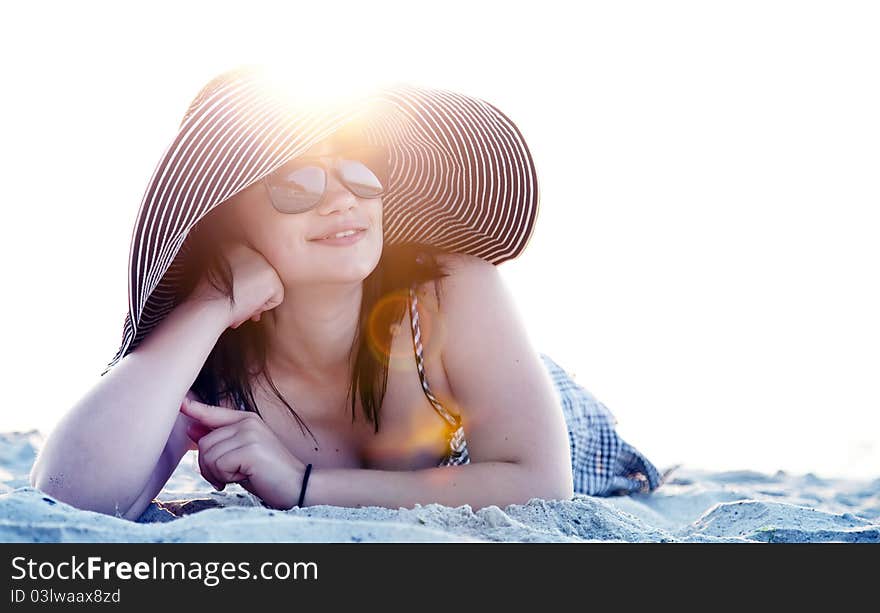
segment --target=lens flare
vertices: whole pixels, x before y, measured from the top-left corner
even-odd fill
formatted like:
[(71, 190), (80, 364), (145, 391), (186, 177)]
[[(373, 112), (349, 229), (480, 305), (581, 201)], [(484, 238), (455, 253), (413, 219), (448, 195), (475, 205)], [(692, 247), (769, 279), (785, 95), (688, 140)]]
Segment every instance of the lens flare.
[(371, 462), (394, 463), (402, 466), (415, 464), (434, 465), (447, 451), (446, 431), (442, 421), (421, 403), (407, 409), (409, 415), (428, 416), (422, 419), (412, 419), (411, 423), (397, 431), (387, 433), (380, 439), (373, 442), (365, 453)]
[(273, 62), (250, 65), (255, 74), (259, 76), (261, 87), (265, 87), (267, 91), (286, 100), (294, 107), (305, 111), (332, 108), (351, 107), (354, 103), (367, 97), (381, 85), (367, 77), (369, 75), (347, 74), (342, 78), (339, 74), (327, 70), (319, 61), (313, 69), (300, 63)]
[[(408, 297), (405, 291), (398, 291), (386, 295), (379, 299), (372, 309), (368, 318), (367, 333), (367, 344), (378, 360), (388, 359), (388, 369), (401, 370), (415, 369), (415, 365), (412, 352), (394, 348), (394, 340), (408, 323), (408, 318), (406, 314), (408, 306)], [(397, 347), (406, 347), (400, 343)], [(403, 318), (397, 317), (403, 313)]]
[[(367, 333), (367, 344), (379, 360), (387, 357), (389, 370), (407, 371), (417, 369), (409, 309), (409, 297), (408, 290), (400, 290), (383, 296), (373, 308), (368, 318)], [(419, 312), (419, 324), (424, 362), (432, 364), (440, 360), (445, 337), (442, 319), (422, 306)]]

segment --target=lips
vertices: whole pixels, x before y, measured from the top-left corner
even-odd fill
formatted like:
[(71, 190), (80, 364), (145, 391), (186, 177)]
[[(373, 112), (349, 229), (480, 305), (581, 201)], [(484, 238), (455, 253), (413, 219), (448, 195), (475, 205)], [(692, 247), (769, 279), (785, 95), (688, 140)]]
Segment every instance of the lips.
[(321, 240), (329, 238), (333, 238), (337, 233), (350, 231), (353, 230), (357, 232), (366, 230), (366, 226), (354, 226), (350, 225), (348, 226), (344, 226), (333, 229), (326, 233), (312, 238), (308, 239), (310, 241), (314, 241)]
[(335, 237), (324, 239), (319, 239), (311, 241), (316, 243), (321, 246), (336, 247), (344, 247), (354, 245), (362, 241), (367, 231), (354, 231), (354, 233), (341, 237)]

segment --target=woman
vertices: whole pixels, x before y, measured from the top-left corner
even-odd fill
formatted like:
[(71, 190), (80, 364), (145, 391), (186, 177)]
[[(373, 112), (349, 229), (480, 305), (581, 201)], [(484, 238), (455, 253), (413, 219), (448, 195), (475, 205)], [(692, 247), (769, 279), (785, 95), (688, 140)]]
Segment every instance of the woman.
[(219, 75), (197, 95), (148, 186), (132, 238), (128, 313), (121, 348), (97, 385), (65, 416), (44, 446), (32, 472), (32, 485), (75, 506), (136, 519), (147, 509), (187, 450), (198, 449), (201, 474), (218, 490), (235, 481), (273, 509), (320, 504), (397, 507), (431, 503), (479, 507), (527, 502), (530, 498), (569, 499), (575, 491), (599, 495), (653, 490), (661, 483), (655, 467), (613, 433), (613, 416), (548, 358), (537, 353), (494, 266), (522, 253), (533, 230), (538, 205), (534, 166), (518, 129), (495, 106), (450, 92), (395, 86), (352, 100), (310, 107), (262, 71), (244, 68)]

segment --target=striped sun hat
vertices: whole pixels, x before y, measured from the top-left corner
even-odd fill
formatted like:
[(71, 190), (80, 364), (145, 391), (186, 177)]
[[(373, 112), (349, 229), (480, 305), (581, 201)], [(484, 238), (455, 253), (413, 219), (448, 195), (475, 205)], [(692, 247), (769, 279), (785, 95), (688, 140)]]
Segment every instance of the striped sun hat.
[(122, 344), (102, 375), (136, 347), (175, 306), (176, 289), (182, 275), (189, 231), (212, 209), (334, 133), (352, 133), (370, 145), (384, 148), (388, 156), (388, 185), (383, 198), (383, 240), (390, 245), (411, 242), (426, 243), (449, 251), (474, 255), (496, 265), (521, 255), (532, 235), (539, 206), (537, 178), (532, 156), (517, 126), (494, 106), (477, 98), (448, 91), (401, 84), (373, 88), (318, 104), (293, 91), (271, 71), (245, 65), (211, 79), (191, 103), (174, 138), (157, 165), (145, 191), (133, 229), (129, 255), (128, 312), (125, 317)]

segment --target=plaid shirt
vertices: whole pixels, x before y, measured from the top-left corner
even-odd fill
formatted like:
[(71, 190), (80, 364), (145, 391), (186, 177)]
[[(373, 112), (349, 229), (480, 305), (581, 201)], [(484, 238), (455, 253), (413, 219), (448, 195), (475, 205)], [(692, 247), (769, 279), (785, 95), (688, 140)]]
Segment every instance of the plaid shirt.
[(547, 355), (539, 353), (556, 389), (568, 427), (575, 493), (597, 496), (627, 495), (632, 493), (653, 491), (664, 481), (654, 465), (642, 454), (618, 435), (615, 429), (617, 420), (606, 406), (600, 402), (587, 390), (577, 384), (571, 376)]

